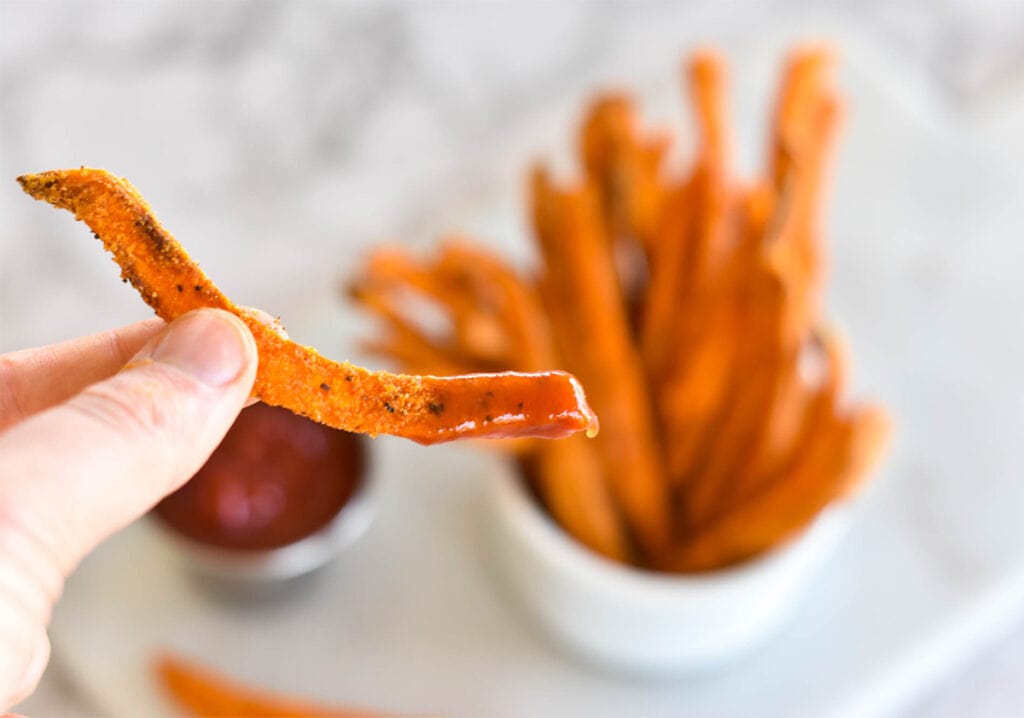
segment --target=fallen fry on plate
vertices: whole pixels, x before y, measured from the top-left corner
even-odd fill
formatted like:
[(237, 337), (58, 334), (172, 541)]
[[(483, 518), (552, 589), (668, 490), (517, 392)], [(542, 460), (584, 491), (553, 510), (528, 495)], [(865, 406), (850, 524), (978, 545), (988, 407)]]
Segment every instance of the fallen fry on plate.
[[(543, 170), (531, 174), (533, 230), (540, 260), (536, 269), (507, 280), (484, 279), (485, 249), (476, 248), (471, 294), (439, 297), (450, 322), (442, 335), (416, 334), (425, 347), (402, 338), (415, 324), (392, 316), (401, 306), (442, 295), (437, 287), (457, 284), (443, 261), (418, 265), (412, 254), (374, 255), (356, 286), (370, 285), (389, 272), (388, 302), (362, 301), (392, 329), (374, 346), (404, 367), (428, 371), (457, 367), (461, 371), (534, 368), (527, 345), (542, 347), (543, 365), (572, 372), (584, 382), (604, 427), (598, 442), (516, 443), (516, 454), (543, 508), (574, 538), (607, 557), (656, 570), (686, 572), (714, 570), (756, 557), (800, 534), (821, 512), (855, 491), (884, 449), (889, 423), (882, 408), (846, 401), (846, 348), (822, 316), (824, 260), (821, 220), (829, 158), (842, 115), (842, 102), (830, 83), (833, 55), (827, 47), (805, 46), (793, 51), (785, 66), (770, 125), (766, 167), (750, 181), (737, 177), (732, 167), (725, 63), (714, 51), (696, 51), (685, 68), (696, 146), (688, 165), (672, 166), (667, 135), (646, 130), (633, 102), (622, 93), (603, 95), (590, 104), (579, 130), (580, 179), (555, 185)], [(499, 310), (508, 280), (525, 297), (520, 314)], [(393, 267), (419, 266), (417, 275)]]
[(295, 344), (231, 302), (205, 275), (174, 238), (158, 223), (145, 201), (129, 183), (103, 170), (82, 168), (46, 172), (17, 178), (23, 189), (31, 196), (75, 213), (76, 218), (86, 222), (121, 267), (123, 280), (130, 283), (161, 318), (168, 322), (192, 310), (205, 307), (223, 309), (236, 315), (251, 329), (260, 354), (254, 396), (271, 405), (280, 406), (336, 428), (367, 434), (391, 434), (427, 444), (466, 438), (544, 437), (561, 438), (581, 430), (596, 432), (596, 418), (588, 406), (582, 389), (574, 377), (564, 372), (518, 373), (489, 373), (450, 377), (416, 376), (370, 371), (345, 362), (339, 363), (324, 358), (313, 349)]
[(161, 687), (183, 713), (193, 718), (367, 718), (380, 714), (318, 705), (300, 698), (275, 694), (247, 686), (227, 678), (212, 670), (170, 654), (162, 654), (154, 662), (154, 671)]

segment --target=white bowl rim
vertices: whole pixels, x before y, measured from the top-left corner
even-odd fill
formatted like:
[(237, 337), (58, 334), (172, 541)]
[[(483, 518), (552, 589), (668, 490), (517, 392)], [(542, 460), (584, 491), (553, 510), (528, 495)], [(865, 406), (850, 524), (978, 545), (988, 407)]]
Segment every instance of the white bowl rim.
[(526, 490), (510, 459), (494, 463), (493, 490), (499, 509), (508, 512), (517, 531), (537, 546), (546, 559), (582, 581), (603, 586), (605, 590), (618, 590), (631, 593), (642, 591), (649, 595), (673, 599), (682, 594), (713, 593), (751, 581), (755, 576), (773, 571), (775, 566), (786, 561), (801, 545), (813, 541), (813, 535), (837, 519), (844, 507), (840, 504), (826, 508), (798, 535), (760, 555), (733, 566), (713, 571), (690, 574), (673, 574), (650, 571), (615, 562), (591, 551), (574, 540), (543, 512)]

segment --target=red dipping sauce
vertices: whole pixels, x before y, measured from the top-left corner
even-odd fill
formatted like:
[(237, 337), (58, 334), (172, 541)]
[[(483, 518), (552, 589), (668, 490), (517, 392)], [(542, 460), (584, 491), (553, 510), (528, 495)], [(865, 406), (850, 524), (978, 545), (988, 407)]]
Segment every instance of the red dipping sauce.
[(258, 403), (243, 410), (219, 447), (192, 479), (157, 505), (153, 513), (166, 524), (190, 539), (213, 546), (244, 550), (263, 550), (281, 547), (303, 539), (332, 521), (362, 482), (365, 464), (363, 440), (358, 435), (327, 427), (283, 409)]

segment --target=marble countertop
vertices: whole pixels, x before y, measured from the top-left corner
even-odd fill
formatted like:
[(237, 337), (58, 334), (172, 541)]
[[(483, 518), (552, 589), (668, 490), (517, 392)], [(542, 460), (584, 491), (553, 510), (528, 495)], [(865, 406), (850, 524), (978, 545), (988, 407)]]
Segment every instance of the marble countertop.
[[(76, 165), (103, 166), (131, 179), (221, 286), (240, 303), (271, 308), (288, 321), (335, 298), (338, 279), (362, 249), (385, 238), (425, 245), (440, 232), (472, 224), (475, 208), (518, 195), (524, 161), (565, 144), (575, 109), (592, 88), (622, 83), (642, 93), (667, 84), (686, 49), (700, 43), (724, 46), (750, 74), (736, 79), (736, 100), (743, 109), (762, 108), (778, 67), (753, 63), (755, 43), (783, 48), (793, 39), (851, 31), (860, 39), (860, 57), (894, 68), (900, 79), (893, 101), (907, 105), (925, 127), (962, 134), (963, 143), (948, 150), (945, 176), (912, 188), (927, 203), (969, 202), (973, 213), (952, 228), (929, 224), (899, 228), (907, 243), (893, 248), (913, 260), (913, 247), (932, 231), (941, 248), (900, 268), (941, 302), (958, 261), (981, 263), (999, 292), (1022, 267), (1021, 212), (1006, 188), (1024, 186), (1024, 172), (1007, 157), (1024, 158), (1024, 136), (1007, 131), (1024, 98), (1024, 19), (1008, 5), (961, 2), (832, 5), (826, 10), (789, 2), (746, 3), (741, 12), (717, 4), (647, 5), (602, 4), (504, 5), (332, 3), (4, 2), (0, 5), (0, 179), (0, 263), (0, 351), (44, 344), (146, 317), (149, 311), (112, 277), (115, 270), (78, 227), (23, 196), (12, 178), (25, 172)], [(980, 658), (969, 657), (935, 690), (904, 710), (912, 716), (999, 716), (1024, 711), (1024, 626), (1007, 633)], [(58, 659), (22, 711), (34, 715), (90, 716), (90, 707), (61, 672)], [(1024, 361), (1015, 343), (1006, 355), (976, 357), (976, 372)], [(762, 117), (742, 114), (737, 123), (741, 138), (757, 137)], [(835, 261), (866, 270), (855, 245), (841, 245)], [(982, 324), (1013, 320), (1010, 304)], [(496, 228), (494, 241), (508, 247), (513, 229)], [(979, 252), (965, 259), (950, 232)], [(994, 148), (986, 137), (1017, 138)], [(984, 177), (964, 174), (975, 167), (987, 168)], [(976, 297), (980, 308), (994, 297)]]

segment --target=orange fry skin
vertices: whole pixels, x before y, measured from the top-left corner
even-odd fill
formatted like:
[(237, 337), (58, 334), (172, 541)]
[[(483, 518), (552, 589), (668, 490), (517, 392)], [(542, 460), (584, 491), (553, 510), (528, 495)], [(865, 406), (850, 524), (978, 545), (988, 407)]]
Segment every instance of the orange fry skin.
[(697, 123), (702, 140), (699, 161), (713, 168), (716, 173), (724, 172), (727, 168), (730, 152), (725, 93), (725, 63), (721, 56), (711, 50), (702, 50), (695, 53), (689, 62), (687, 70), (691, 89), (692, 103), (695, 109)]
[(661, 168), (669, 143), (669, 137), (660, 133), (641, 133), (632, 101), (624, 95), (609, 94), (598, 98), (591, 107), (580, 130), (580, 155), (587, 176), (598, 190), (609, 239), (614, 243), (624, 236), (633, 235), (646, 250), (650, 248), (651, 234), (661, 209), (664, 196)]
[[(350, 294), (389, 324), (390, 336), (374, 345), (378, 353), (397, 361), (402, 368), (445, 374), (487, 370), (492, 367), (528, 371), (561, 365), (551, 328), (535, 287), (505, 263), (462, 239), (445, 241), (436, 259), (423, 263), (397, 250), (379, 250), (370, 256), (364, 276), (350, 287)], [(528, 440), (504, 441), (496, 448), (517, 454), (530, 469), (525, 472), (545, 506), (561, 526), (582, 544), (611, 559), (624, 562), (629, 559), (628, 545), (602, 470), (595, 443), (578, 436), (563, 441), (547, 442)], [(425, 336), (403, 317), (403, 305), (434, 302), (449, 320), (449, 331), (438, 336)], [(467, 336), (474, 324), (466, 319), (474, 315), (496, 322), (501, 352), (464, 351), (472, 345)]]
[(558, 442), (548, 442), (534, 449), (539, 492), (552, 515), (566, 531), (581, 543), (599, 554), (618, 562), (629, 562), (632, 558), (621, 527), (617, 510), (606, 482), (602, 476), (602, 463), (594, 443), (577, 436)]
[(612, 255), (603, 236), (596, 194), (588, 184), (566, 190), (556, 187), (546, 171), (537, 167), (531, 177), (534, 231), (545, 262), (545, 273), (541, 280), (541, 292), (567, 366), (593, 386), (592, 397), (609, 429), (597, 442), (608, 478), (629, 529), (633, 532), (642, 551), (654, 556), (669, 540), (669, 518), (664, 468), (650, 399), (645, 383), (641, 358), (632, 340)]
[(827, 506), (848, 496), (875, 464), (886, 446), (891, 425), (887, 414), (878, 407), (866, 406), (850, 411), (838, 410), (827, 414), (815, 429), (813, 438), (802, 446), (791, 468), (697, 532), (670, 554), (663, 568), (676, 571), (703, 571), (735, 564), (794, 538)]
[[(846, 386), (847, 360), (844, 347), (834, 331), (819, 327), (809, 338), (809, 343), (788, 359), (793, 362), (778, 377), (759, 434), (751, 443), (752, 448), (736, 471), (725, 500), (730, 503), (740, 501), (761, 483), (781, 473), (785, 463), (805, 442), (810, 440), (815, 426), (826, 419), (832, 408), (832, 402), (843, 395)], [(802, 372), (799, 363), (805, 364), (806, 369)]]
[(345, 362), (337, 363), (283, 337), (223, 295), (156, 219), (138, 192), (128, 182), (100, 169), (81, 169), (51, 171), (17, 178), (23, 189), (31, 196), (72, 212), (89, 226), (121, 267), (123, 279), (131, 283), (159, 316), (168, 322), (190, 311), (206, 307), (229, 311), (245, 322), (255, 338), (260, 358), (253, 394), (266, 403), (283, 407), (335, 428), (367, 434), (390, 434), (429, 444), (464, 438), (497, 438), (531, 436), (557, 439), (581, 430), (596, 432), (596, 420), (575, 377), (563, 372), (482, 374), (457, 377), (413, 376), (370, 371)]
[(367, 718), (373, 714), (363, 712), (318, 705), (299, 698), (275, 695), (248, 687), (226, 678), (208, 669), (168, 654), (158, 657), (153, 667), (161, 687), (187, 715), (197, 718), (222, 718), (238, 716), (249, 718)]
[(768, 164), (768, 175), (778, 191), (782, 193), (794, 166), (794, 157), (801, 138), (807, 129), (805, 124), (810, 114), (810, 108), (835, 60), (834, 50), (825, 46), (808, 45), (800, 47), (793, 51), (788, 59), (782, 86), (779, 90), (771, 134)]

